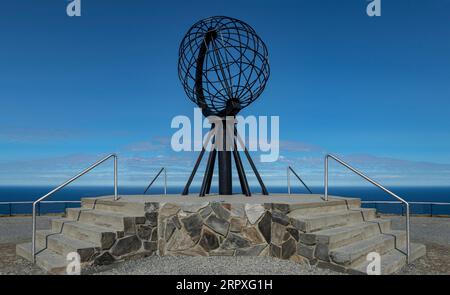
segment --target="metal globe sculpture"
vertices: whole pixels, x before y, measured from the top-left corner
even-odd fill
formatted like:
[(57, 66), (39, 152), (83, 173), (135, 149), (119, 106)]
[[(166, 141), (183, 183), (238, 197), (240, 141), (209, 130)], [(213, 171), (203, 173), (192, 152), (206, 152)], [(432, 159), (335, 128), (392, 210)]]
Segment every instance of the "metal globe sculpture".
[(188, 97), (202, 109), (205, 115), (228, 116), (237, 114), (240, 110), (248, 106), (260, 96), (266, 85), (270, 72), (266, 45), (256, 33), (254, 29), (244, 22), (233, 18), (222, 16), (217, 16), (200, 20), (189, 29), (181, 43), (179, 50), (178, 72), (180, 80)]
[[(228, 126), (227, 121), (230, 116), (235, 116), (259, 97), (263, 91), (269, 78), (270, 72), (267, 47), (252, 27), (241, 21), (233, 18), (221, 16), (207, 18), (199, 21), (190, 28), (181, 42), (179, 50), (178, 72), (180, 80), (188, 97), (201, 108), (204, 116), (214, 116), (222, 119), (212, 121), (212, 129), (204, 145), (182, 194), (187, 196), (191, 184), (205, 152), (205, 147), (210, 140), (212, 144), (200, 192), (200, 197), (209, 194), (217, 155), (218, 159), (218, 179), (219, 195), (232, 195), (232, 167), (231, 160), (234, 156), (236, 170), (237, 170), (242, 191), (247, 196), (251, 196), (246, 174), (238, 150), (238, 145), (242, 147), (264, 195), (268, 194), (267, 190), (245, 145), (238, 133), (234, 122), (232, 127)], [(222, 131), (218, 134), (216, 129)]]

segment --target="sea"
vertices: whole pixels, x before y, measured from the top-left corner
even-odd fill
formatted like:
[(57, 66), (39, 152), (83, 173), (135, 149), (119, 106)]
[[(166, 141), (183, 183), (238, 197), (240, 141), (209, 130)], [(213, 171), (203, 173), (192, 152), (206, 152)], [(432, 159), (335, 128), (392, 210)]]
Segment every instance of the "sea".
[[(449, 203), (448, 205), (431, 205), (415, 204), (411, 205), (411, 214), (436, 215), (450, 215), (450, 187), (412, 187), (400, 186), (398, 187), (389, 187), (389, 189), (401, 197), (410, 202), (434, 202)], [(0, 186), (0, 215), (7, 215), (30, 214), (32, 208), (31, 204), (2, 204), (2, 202), (10, 202), (33, 201), (44, 195), (53, 189), (53, 187), (39, 186)], [(112, 187), (91, 186), (70, 186), (63, 189), (47, 199), (50, 201), (77, 201), (85, 197), (93, 197), (105, 195), (112, 195), (113, 191)], [(339, 187), (329, 187), (329, 194), (333, 195), (349, 197), (356, 197), (360, 198), (364, 201), (395, 201), (394, 198), (377, 188), (373, 187), (339, 186)], [(40, 214), (55, 213), (59, 213), (70, 207), (79, 207), (79, 204), (68, 203), (64, 204), (49, 204), (41, 203), (38, 209)], [(400, 204), (363, 204), (363, 207), (372, 208), (376, 208), (380, 213), (395, 214), (402, 214), (402, 207)], [(119, 194), (125, 195), (130, 194), (142, 194), (145, 187), (119, 187)], [(268, 187), (269, 193), (287, 193), (287, 187)], [(149, 199), (154, 195), (163, 193), (163, 188), (155, 186), (151, 188), (148, 194)], [(182, 191), (182, 187), (171, 187), (167, 189), (169, 194), (178, 194)], [(313, 193), (323, 194), (323, 187), (311, 187)], [(308, 193), (301, 189), (293, 189), (291, 193)], [(192, 187), (190, 192), (195, 193), (199, 191), (199, 187)], [(260, 189), (257, 187), (252, 187), (252, 192), (259, 193)], [(214, 193), (214, 186), (212, 190)]]

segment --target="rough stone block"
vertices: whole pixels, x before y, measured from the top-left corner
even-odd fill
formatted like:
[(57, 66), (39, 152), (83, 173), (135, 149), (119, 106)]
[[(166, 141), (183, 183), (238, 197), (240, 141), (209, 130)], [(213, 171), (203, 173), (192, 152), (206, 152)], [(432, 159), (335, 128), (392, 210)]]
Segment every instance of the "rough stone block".
[(223, 205), (219, 203), (211, 203), (211, 207), (215, 214), (220, 218), (227, 220), (229, 219), (231, 214), (230, 211), (229, 211), (223, 207)]
[(235, 232), (241, 232), (244, 225), (245, 225), (246, 221), (240, 218), (231, 218), (230, 223), (230, 231)]
[(167, 222), (165, 230), (165, 240), (166, 242), (170, 239), (176, 228), (176, 226), (172, 223), (174, 222), (171, 221)]
[(290, 239), (283, 243), (281, 249), (282, 247), (282, 256), (281, 254), (282, 259), (288, 259), (293, 255), (296, 253), (296, 243), (294, 239), (292, 238), (290, 238)]
[(305, 233), (300, 233), (299, 236), (299, 241), (307, 245), (315, 245), (316, 243), (316, 236), (315, 234)]
[(153, 228), (149, 225), (141, 224), (142, 225), (137, 225), (137, 236), (142, 240), (149, 240), (151, 236)]
[(270, 244), (270, 253), (272, 257), (281, 258), (281, 247), (278, 246), (273, 244)]
[(196, 256), (208, 256), (208, 253), (201, 247), (197, 245), (195, 247), (184, 250), (177, 251), (173, 251), (173, 254), (177, 255)]
[(245, 204), (245, 211), (247, 218), (251, 224), (255, 224), (266, 211), (263, 205), (259, 204)]
[(203, 203), (197, 204), (186, 204), (181, 207), (181, 210), (186, 211), (184, 212), (194, 213), (198, 212), (201, 209), (209, 205), (209, 203), (207, 202)]
[(264, 238), (258, 231), (255, 227), (245, 227), (244, 229), (243, 227), (242, 233), (243, 237), (250, 241), (253, 244), (260, 244), (265, 242), (265, 240)]
[(248, 247), (250, 246), (250, 242), (242, 237), (238, 235), (233, 233), (229, 233), (229, 234), (222, 244), (222, 249), (235, 249)]
[(256, 245), (246, 248), (236, 249), (235, 256), (259, 256), (260, 254), (267, 246), (266, 244), (259, 244), (261, 245)]
[(330, 261), (329, 250), (329, 248), (327, 244), (317, 244), (315, 251), (315, 257), (321, 260), (326, 261)]
[(122, 256), (124, 255), (133, 253), (137, 251), (141, 248), (142, 243), (136, 235), (132, 235), (134, 236), (128, 236), (117, 240), (116, 244), (112, 247), (111, 252), (112, 255), (117, 256)]
[(96, 257), (93, 263), (95, 265), (107, 265), (111, 264), (115, 262), (115, 258), (108, 252), (103, 252), (103, 253)]
[(286, 229), (293, 238), (297, 241), (299, 241), (299, 231), (297, 229), (293, 228), (288, 228)]
[(157, 212), (159, 209), (159, 205), (161, 204), (152, 202), (150, 203), (145, 203), (144, 208), (144, 209), (146, 213)]
[(314, 254), (315, 248), (314, 246), (310, 246), (302, 244), (303, 243), (298, 243), (297, 250), (297, 254), (298, 254), (309, 259), (314, 259)]
[(259, 231), (261, 232), (267, 243), (271, 243), (271, 228), (272, 224), (271, 219), (272, 221), (271, 214), (269, 211), (266, 211), (264, 215), (261, 219), (258, 224)]
[(208, 206), (204, 207), (204, 208), (200, 210), (200, 214), (203, 219), (207, 218), (211, 213), (212, 212), (212, 208), (209, 206)]
[(282, 213), (286, 214), (290, 212), (290, 206), (287, 204), (274, 203), (272, 204), (272, 208), (274, 211), (278, 211)]
[(213, 214), (211, 214), (206, 221), (205, 224), (216, 232), (222, 235), (222, 236), (226, 236), (228, 232), (229, 226), (230, 226), (229, 222), (222, 218), (220, 218)]
[(158, 237), (157, 236), (157, 232), (158, 234), (157, 228), (153, 228), (152, 234), (151, 237), (151, 241), (157, 241)]
[(272, 223), (271, 232), (271, 242), (279, 246), (283, 243), (283, 239), (286, 232), (286, 227), (278, 223)]
[(188, 249), (194, 246), (195, 244), (191, 237), (188, 233), (183, 230), (176, 230), (171, 239), (167, 242), (167, 249), (171, 251), (184, 250)]
[(245, 213), (244, 204), (232, 204), (231, 206), (230, 213), (231, 211), (231, 216), (236, 217), (244, 218), (245, 217)]
[(154, 226), (156, 226), (158, 222), (158, 212), (147, 212), (149, 213), (145, 213), (145, 216), (149, 225)]
[(149, 241), (144, 241), (143, 244), (144, 250), (153, 252), (157, 250), (157, 242), (151, 242), (153, 241), (147, 242)]
[(203, 223), (201, 216), (197, 213), (194, 214), (192, 214), (187, 217), (182, 219), (181, 222), (183, 223), (184, 227), (195, 243), (199, 240), (202, 227)]
[(285, 213), (282, 213), (278, 211), (273, 211), (272, 214), (272, 220), (274, 223), (278, 223), (282, 225), (286, 226), (290, 223), (289, 218)]
[(218, 238), (215, 233), (207, 229), (204, 229), (200, 241), (200, 246), (207, 251), (211, 251), (217, 249), (219, 246), (219, 242)]
[(181, 227), (181, 224), (179, 219), (177, 215), (175, 215), (170, 219), (176, 227), (178, 229), (182, 228)]
[(165, 203), (160, 205), (159, 215), (161, 219), (165, 219), (178, 213), (180, 209), (181, 208), (177, 205), (175, 204)]

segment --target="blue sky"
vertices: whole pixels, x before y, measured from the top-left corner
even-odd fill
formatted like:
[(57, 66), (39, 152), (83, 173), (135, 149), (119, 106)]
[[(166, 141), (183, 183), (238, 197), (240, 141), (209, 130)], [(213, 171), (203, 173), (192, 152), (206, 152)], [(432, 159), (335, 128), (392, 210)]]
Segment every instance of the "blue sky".
[[(168, 166), (170, 182), (180, 184), (186, 180), (196, 153), (172, 153), (168, 142), (174, 131), (170, 127), (171, 118), (178, 115), (192, 116), (194, 106), (186, 97), (177, 76), (178, 46), (184, 34), (193, 23), (202, 18), (215, 15), (225, 15), (241, 19), (253, 26), (268, 46), (271, 66), (271, 75), (267, 88), (258, 101), (244, 111), (243, 115), (280, 116), (281, 158), (277, 163), (258, 165), (269, 185), (284, 185), (285, 166), (294, 165), (309, 183), (318, 185), (322, 182), (323, 156), (326, 152), (335, 153), (382, 182), (392, 185), (450, 185), (450, 0), (410, 0), (382, 1), (382, 17), (371, 18), (366, 15), (366, 0), (279, 1), (168, 1), (82, 0), (82, 17), (69, 18), (65, 12), (66, 0), (2, 0), (0, 12), (0, 185), (19, 184), (56, 184), (75, 173), (102, 155), (112, 152), (120, 153), (121, 184), (142, 185), (160, 166)], [(110, 173), (105, 167), (79, 183), (99, 184), (110, 183)], [(332, 181), (341, 184), (363, 184), (336, 167)]]

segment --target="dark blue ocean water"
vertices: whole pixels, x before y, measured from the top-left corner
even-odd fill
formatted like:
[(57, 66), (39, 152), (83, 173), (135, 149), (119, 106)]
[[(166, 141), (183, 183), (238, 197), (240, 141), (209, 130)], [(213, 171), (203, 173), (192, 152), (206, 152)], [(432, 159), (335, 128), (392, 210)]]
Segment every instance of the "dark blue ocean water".
[[(388, 187), (395, 193), (408, 201), (439, 202), (450, 202), (450, 187)], [(0, 202), (19, 201), (33, 201), (50, 191), (54, 187), (32, 186), (0, 186)], [(357, 197), (363, 200), (377, 201), (396, 201), (392, 197), (375, 187), (329, 187), (329, 194), (350, 197)], [(111, 195), (113, 191), (112, 187), (74, 186), (65, 188), (48, 199), (49, 200), (79, 200), (84, 197), (92, 197), (104, 195)], [(432, 209), (433, 214), (443, 214), (450, 215), (450, 206), (442, 206), (416, 205), (412, 205), (411, 209), (413, 214), (430, 214)], [(77, 207), (80, 205), (74, 204), (41, 204), (40, 209), (41, 213), (54, 213), (64, 211), (65, 207)], [(383, 204), (375, 206), (382, 213), (402, 213), (401, 206), (397, 204)], [(31, 205), (27, 204), (22, 204), (18, 205), (13, 205), (11, 209), (13, 214), (25, 214), (31, 212)], [(144, 187), (120, 187), (119, 194), (142, 194)], [(286, 187), (268, 187), (270, 193), (287, 193)], [(178, 194), (182, 191), (182, 187), (173, 187), (168, 189), (168, 193)], [(5, 205), (0, 205), (0, 214), (9, 214), (9, 206)], [(154, 187), (149, 194), (159, 194), (163, 192), (162, 187)], [(312, 192), (323, 194), (323, 188), (313, 187)], [(305, 193), (305, 191), (300, 189), (293, 189), (293, 193)], [(191, 188), (192, 193), (198, 192), (199, 188)], [(252, 191), (259, 192), (259, 188), (253, 188)], [(364, 207), (375, 207), (374, 205), (364, 205)]]

